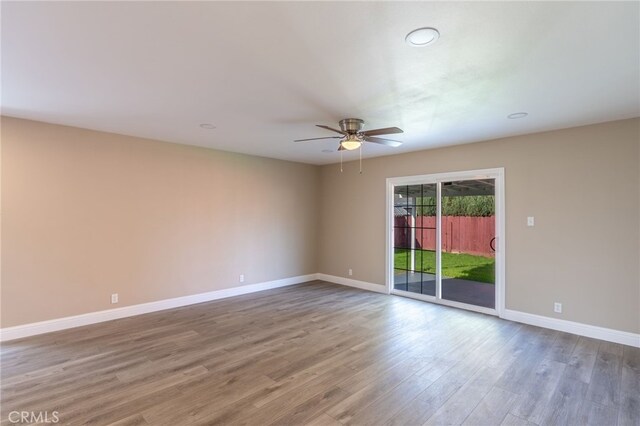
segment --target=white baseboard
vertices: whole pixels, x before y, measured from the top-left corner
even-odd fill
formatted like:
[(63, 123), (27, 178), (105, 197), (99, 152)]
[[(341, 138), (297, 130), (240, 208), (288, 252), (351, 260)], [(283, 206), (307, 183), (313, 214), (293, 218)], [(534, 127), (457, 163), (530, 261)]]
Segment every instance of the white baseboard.
[[(587, 337), (613, 342), (636, 347), (640, 347), (640, 334), (633, 333), (611, 329), (575, 322), (505, 309), (500, 318), (512, 321), (565, 332)], [(375, 284), (326, 274), (317, 273), (317, 279), (333, 283), (385, 294), (387, 293), (385, 286)]]
[(607, 341), (636, 347), (640, 347), (640, 334), (611, 329), (592, 325), (538, 315), (506, 309), (500, 317), (504, 319), (536, 326), (561, 331), (578, 335)]
[(374, 292), (388, 294), (385, 286), (357, 280), (336, 276), (319, 273), (316, 275), (318, 280), (320, 280), (343, 285), (357, 288)]
[(266, 282), (219, 290), (157, 301), (73, 316), (33, 323), (0, 329), (0, 342), (82, 326), (158, 311), (221, 299), (251, 293), (317, 280), (317, 274), (310, 274)]
[[(200, 303), (302, 283), (315, 280), (320, 280), (374, 292), (387, 294), (385, 286), (357, 280), (325, 274), (318, 273), (243, 286), (135, 305), (28, 324), (0, 329), (0, 342), (82, 326), (153, 312)], [(517, 311), (505, 309), (500, 318), (508, 320), (579, 335), (636, 347), (640, 347), (640, 334), (627, 332)]]

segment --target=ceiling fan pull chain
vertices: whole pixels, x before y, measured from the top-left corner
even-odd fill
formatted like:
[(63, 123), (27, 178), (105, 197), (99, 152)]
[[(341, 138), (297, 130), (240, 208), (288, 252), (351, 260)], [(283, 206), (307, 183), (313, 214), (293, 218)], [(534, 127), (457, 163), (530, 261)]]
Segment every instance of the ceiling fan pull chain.
[(360, 169), (359, 173), (362, 174), (362, 152), (363, 142), (360, 146), (359, 151)]
[(342, 174), (343, 171), (343, 153), (344, 152), (340, 151), (340, 170)]

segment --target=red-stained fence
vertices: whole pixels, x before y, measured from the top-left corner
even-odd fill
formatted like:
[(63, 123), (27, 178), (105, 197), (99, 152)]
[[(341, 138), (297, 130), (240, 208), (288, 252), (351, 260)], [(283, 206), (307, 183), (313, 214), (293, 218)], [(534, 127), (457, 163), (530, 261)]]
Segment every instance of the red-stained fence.
[[(495, 236), (495, 217), (442, 216), (442, 248), (444, 252), (459, 253), (465, 253), (486, 256), (495, 256), (490, 244)], [(435, 216), (416, 216), (415, 247), (428, 250), (435, 250)], [(402, 248), (411, 248), (411, 232), (410, 225), (411, 217), (405, 216), (397, 216), (395, 220), (394, 239), (395, 247)]]

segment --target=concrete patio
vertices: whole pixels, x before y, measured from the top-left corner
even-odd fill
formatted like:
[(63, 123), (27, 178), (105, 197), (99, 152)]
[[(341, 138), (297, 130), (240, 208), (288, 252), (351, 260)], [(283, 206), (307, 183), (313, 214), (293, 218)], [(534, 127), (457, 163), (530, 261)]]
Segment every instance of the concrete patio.
[[(443, 277), (442, 282), (442, 299), (495, 309), (495, 285), (486, 283), (460, 279)], [(414, 293), (435, 296), (435, 275), (423, 273), (411, 273), (407, 274), (403, 273), (396, 273), (394, 277), (394, 288), (398, 290), (407, 291)]]

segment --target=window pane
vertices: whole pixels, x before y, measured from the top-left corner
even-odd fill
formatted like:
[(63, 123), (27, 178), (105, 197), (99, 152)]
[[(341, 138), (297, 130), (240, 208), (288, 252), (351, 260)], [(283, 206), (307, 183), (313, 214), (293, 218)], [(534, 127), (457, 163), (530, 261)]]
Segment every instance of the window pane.
[(495, 236), (495, 202), (494, 179), (483, 179), (481, 180), (472, 180), (445, 182), (442, 186), (442, 298), (455, 301), (491, 308), (495, 307), (495, 261), (492, 241)]

